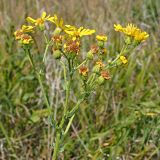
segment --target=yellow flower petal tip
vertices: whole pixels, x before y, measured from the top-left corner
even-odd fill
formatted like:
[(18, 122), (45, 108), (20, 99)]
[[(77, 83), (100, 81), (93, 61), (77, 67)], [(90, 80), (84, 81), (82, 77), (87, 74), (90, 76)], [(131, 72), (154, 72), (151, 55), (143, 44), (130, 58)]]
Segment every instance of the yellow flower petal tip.
[(65, 25), (65, 29), (64, 30), (67, 34), (71, 36), (75, 39), (81, 37), (91, 35), (96, 32), (95, 30), (87, 29), (86, 29), (82, 27), (77, 28), (77, 27), (69, 25)]
[(125, 29), (119, 24), (114, 24), (114, 28), (116, 32), (117, 31), (121, 32)]

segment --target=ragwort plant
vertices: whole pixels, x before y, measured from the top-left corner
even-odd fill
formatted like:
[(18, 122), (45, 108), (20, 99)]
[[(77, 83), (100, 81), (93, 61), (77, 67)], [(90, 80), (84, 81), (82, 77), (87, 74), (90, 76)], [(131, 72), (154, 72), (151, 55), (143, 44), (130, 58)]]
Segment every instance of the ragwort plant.
[[(105, 83), (112, 77), (110, 74), (110, 69), (114, 67), (118, 67), (122, 65), (127, 65), (128, 61), (127, 56), (130, 55), (134, 48), (138, 46), (142, 42), (146, 40), (149, 36), (148, 34), (132, 24), (128, 24), (127, 26), (123, 27), (119, 24), (115, 24), (114, 27), (115, 31), (124, 33), (124, 45), (121, 50), (118, 56), (112, 58), (107, 61), (103, 61), (108, 53), (105, 43), (107, 42), (107, 36), (102, 34), (97, 35), (95, 36), (96, 42), (95, 44), (90, 46), (90, 50), (86, 54), (84, 58), (82, 58), (81, 51), (82, 46), (81, 39), (85, 36), (90, 36), (95, 34), (96, 30), (87, 29), (83, 27), (78, 28), (74, 26), (64, 24), (63, 19), (59, 19), (57, 15), (51, 16), (46, 14), (46, 12), (43, 12), (40, 18), (34, 19), (28, 16), (26, 20), (32, 25), (22, 25), (21, 29), (14, 32), (15, 38), (19, 43), (24, 50), (28, 58), (36, 76), (39, 82), (44, 98), (44, 100), (49, 112), (49, 125), (55, 129), (55, 142), (52, 149), (53, 151), (52, 158), (53, 160), (57, 159), (61, 146), (63, 146), (63, 141), (69, 130), (75, 116), (82, 102), (86, 100), (93, 92), (96, 88)], [(64, 83), (65, 89), (65, 95), (64, 110), (61, 115), (61, 120), (57, 122), (53, 120), (53, 116), (54, 110), (50, 104), (48, 97), (47, 91), (42, 81), (44, 63), (49, 49), (53, 54), (53, 58), (57, 59), (57, 63), (60, 63), (63, 69), (63, 78), (61, 83), (65, 82)], [(44, 37), (45, 41), (45, 45), (42, 63), (43, 67), (38, 67), (37, 62), (33, 57), (32, 51), (35, 40), (32, 38), (38, 29)], [(77, 71), (81, 79), (81, 83), (82, 89), (79, 89), (79, 95), (76, 104), (70, 109), (69, 105), (70, 97), (70, 93), (72, 89), (72, 82), (78, 80), (78, 78), (73, 76)], [(51, 29), (52, 24), (55, 26), (54, 30)], [(52, 23), (48, 26), (51, 27), (47, 30), (48, 23)]]

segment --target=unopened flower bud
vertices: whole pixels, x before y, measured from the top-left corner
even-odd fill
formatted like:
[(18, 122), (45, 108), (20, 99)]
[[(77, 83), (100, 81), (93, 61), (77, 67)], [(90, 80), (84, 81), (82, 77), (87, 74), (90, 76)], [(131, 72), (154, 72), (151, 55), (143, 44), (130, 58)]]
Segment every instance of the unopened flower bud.
[(99, 76), (97, 80), (98, 84), (100, 85), (104, 84), (105, 78), (104, 80), (103, 76)]
[(58, 27), (54, 30), (53, 35), (55, 36), (59, 35), (61, 33), (62, 29)]
[(89, 60), (93, 60), (93, 56), (94, 57), (92, 52), (90, 51), (88, 52), (87, 53), (87, 57)]
[(98, 46), (102, 48), (104, 47), (104, 41), (98, 41)]
[(128, 35), (128, 37), (126, 37), (125, 42), (128, 46), (129, 45), (131, 44), (131, 39)]
[(92, 71), (95, 73), (99, 73), (100, 71), (100, 66), (98, 65), (96, 65), (94, 66)]
[(53, 57), (56, 59), (60, 59), (62, 54), (60, 50), (53, 50)]
[(38, 26), (41, 31), (44, 31), (45, 29), (45, 25), (43, 24)]

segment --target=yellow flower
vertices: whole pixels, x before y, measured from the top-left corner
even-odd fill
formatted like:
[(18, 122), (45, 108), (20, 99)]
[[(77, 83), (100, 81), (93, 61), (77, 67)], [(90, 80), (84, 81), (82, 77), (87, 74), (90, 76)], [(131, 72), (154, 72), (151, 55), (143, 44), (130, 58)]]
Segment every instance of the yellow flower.
[(136, 32), (134, 37), (136, 41), (140, 41), (138, 42), (145, 41), (149, 36), (150, 35), (146, 32), (138, 31), (140, 32)]
[(99, 61), (96, 61), (96, 65), (100, 68), (103, 68), (105, 66), (101, 60), (97, 60)]
[(20, 40), (22, 35), (24, 34), (22, 30), (21, 29), (16, 31), (15, 30), (14, 35), (16, 40)]
[(114, 26), (115, 31), (123, 32), (124, 28), (119, 24), (116, 25), (115, 23)]
[(136, 32), (137, 32), (141, 29), (139, 29), (135, 26), (132, 24), (128, 24), (123, 30), (123, 31), (126, 35), (134, 37)]
[(140, 42), (146, 40), (149, 36), (150, 35), (146, 32), (144, 32), (136, 26), (130, 23), (131, 24), (129, 24), (125, 27), (123, 28), (120, 24), (114, 25), (115, 29), (115, 31), (123, 32), (125, 35), (132, 37), (137, 41)]
[(43, 12), (40, 18), (34, 19), (30, 17), (27, 17), (26, 20), (31, 23), (35, 25), (36, 26), (40, 26), (40, 27), (44, 26), (44, 22), (47, 20), (49, 20), (53, 17), (50, 17), (50, 15), (47, 16), (46, 12)]
[(98, 73), (99, 75), (99, 73), (105, 66), (101, 60), (97, 60), (99, 61), (96, 61), (95, 66), (94, 64), (93, 71), (94, 73)]
[(20, 40), (22, 35), (25, 33), (31, 32), (35, 32), (33, 30), (34, 27), (33, 26), (29, 26), (23, 25), (21, 29), (18, 29), (18, 30), (14, 32), (14, 35), (16, 40)]
[(23, 33), (34, 32), (34, 29), (33, 31), (34, 27), (33, 26), (29, 26), (23, 25), (21, 30), (22, 30)]
[(78, 54), (80, 50), (80, 43), (77, 41), (70, 40), (72, 41), (68, 41), (68, 42), (64, 44), (64, 48), (66, 52), (70, 53), (74, 53)]
[(125, 56), (121, 56), (119, 57), (122, 63), (124, 64), (128, 63), (128, 61)]
[(23, 34), (21, 37), (21, 43), (24, 44), (30, 44), (34, 41), (33, 40), (31, 36), (27, 34)]
[(49, 18), (48, 20), (53, 23), (59, 28), (64, 29), (64, 22), (62, 18), (58, 19), (57, 15), (55, 14), (54, 16)]
[(82, 66), (81, 68), (80, 66), (79, 73), (80, 74), (83, 76), (87, 76), (89, 71), (89, 70), (86, 66)]
[(65, 25), (65, 29), (64, 30), (65, 32), (73, 37), (73, 40), (76, 40), (74, 39), (84, 36), (91, 35), (96, 32), (95, 31), (95, 30), (86, 29), (82, 27), (78, 28), (77, 28), (74, 26), (69, 25)]
[(106, 42), (107, 40), (107, 36), (103, 35), (97, 35), (96, 38), (99, 42), (100, 41)]

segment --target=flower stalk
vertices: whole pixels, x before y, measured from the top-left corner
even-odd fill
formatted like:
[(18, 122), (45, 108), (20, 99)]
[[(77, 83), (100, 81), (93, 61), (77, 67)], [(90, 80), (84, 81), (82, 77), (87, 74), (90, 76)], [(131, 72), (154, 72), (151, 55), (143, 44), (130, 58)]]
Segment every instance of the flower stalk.
[(34, 71), (36, 75), (41, 88), (45, 102), (46, 105), (49, 111), (50, 113), (51, 111), (51, 109), (48, 98), (47, 99), (47, 95), (44, 88), (40, 73), (37, 71), (34, 61), (31, 54), (30, 49), (24, 49), (26, 54), (27, 54), (29, 60), (31, 65), (32, 65)]

